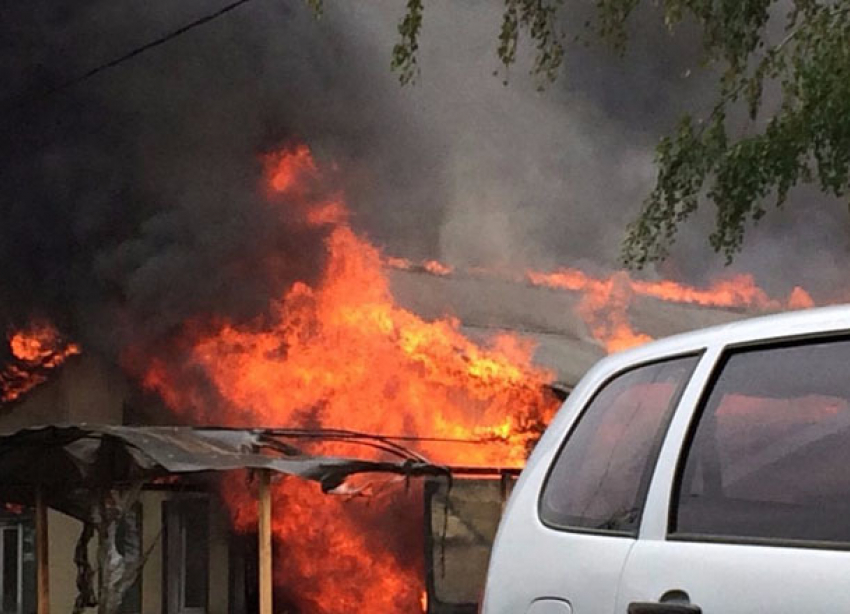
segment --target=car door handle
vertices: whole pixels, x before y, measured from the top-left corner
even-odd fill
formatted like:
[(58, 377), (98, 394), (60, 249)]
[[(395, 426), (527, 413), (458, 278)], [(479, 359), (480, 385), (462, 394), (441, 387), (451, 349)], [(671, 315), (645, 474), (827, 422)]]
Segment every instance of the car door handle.
[(686, 603), (637, 602), (633, 602), (628, 605), (628, 614), (701, 614), (701, 608), (695, 605)]

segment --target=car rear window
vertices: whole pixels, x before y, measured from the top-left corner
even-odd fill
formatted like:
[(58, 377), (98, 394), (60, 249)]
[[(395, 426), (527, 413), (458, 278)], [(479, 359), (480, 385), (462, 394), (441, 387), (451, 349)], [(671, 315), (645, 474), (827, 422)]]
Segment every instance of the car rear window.
[(739, 541), (755, 541), (850, 543), (850, 340), (842, 339), (734, 351), (725, 357), (699, 417), (678, 476), (675, 501), (671, 516), (671, 533), (675, 536)]
[(627, 535), (636, 534), (651, 472), (667, 426), (680, 395), (698, 360), (698, 356), (691, 355), (637, 367), (617, 375), (601, 388), (587, 406), (556, 458), (545, 483), (540, 503), (540, 516), (544, 523), (555, 528), (597, 531)]

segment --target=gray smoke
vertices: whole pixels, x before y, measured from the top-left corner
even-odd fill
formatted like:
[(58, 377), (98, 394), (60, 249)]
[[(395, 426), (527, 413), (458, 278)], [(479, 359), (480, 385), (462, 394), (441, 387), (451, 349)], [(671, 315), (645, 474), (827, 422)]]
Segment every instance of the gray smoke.
[[(686, 23), (670, 35), (657, 8), (647, 4), (633, 17), (626, 52), (622, 59), (602, 44), (569, 46), (562, 78), (541, 94), (528, 74), (530, 50), (508, 74), (509, 84), (505, 88), (495, 53), (501, 6), (498, 2), (427, 2), (421, 49), (421, 76), (415, 87), (386, 96), (399, 104), (410, 122), (426, 128), (430, 141), (436, 143), (441, 155), (437, 167), (423, 166), (421, 175), (377, 211), (380, 215), (412, 201), (431, 203), (421, 218), (422, 227), (440, 227), (436, 252), (421, 255), (422, 243), (396, 223), (383, 228), (377, 237), (401, 255), (442, 258), (456, 265), (504, 265), (539, 268), (575, 266), (602, 273), (616, 268), (626, 223), (635, 217), (654, 182), (653, 150), (661, 136), (672, 131), (682, 113), (705, 114), (715, 99), (716, 73), (703, 67), (698, 30)], [(846, 207), (808, 188), (797, 190), (785, 207), (750, 228), (745, 248), (730, 268), (711, 250), (707, 238), (714, 225), (710, 203), (683, 227), (670, 260), (641, 273), (701, 285), (719, 276), (748, 271), (772, 294), (782, 297), (798, 284), (827, 301), (844, 295), (849, 248)], [(346, 28), (379, 47), (378, 64), (390, 53), (400, 2), (385, 0), (367, 3), (332, 2), (334, 17)], [(564, 31), (589, 38), (583, 24), (593, 16), (593, 3), (571, 2), (563, 11)], [(396, 159), (416, 159), (416, 152), (397, 150)], [(380, 82), (394, 84), (393, 75), (383, 74)], [(380, 228), (371, 217), (367, 229)], [(776, 104), (769, 91), (765, 105)]]
[[(0, 8), (0, 75), (5, 85), (0, 134), (3, 217), (0, 226), (0, 318), (12, 326), (35, 314), (49, 316), (84, 343), (108, 352), (137, 335), (161, 335), (191, 316), (223, 315), (244, 320), (262, 313), (270, 298), (295, 279), (313, 280), (322, 265), (321, 232), (307, 229), (267, 202), (260, 185), (260, 154), (296, 138), (308, 142), (322, 161), (337, 163), (337, 180), (354, 211), (354, 225), (393, 254), (415, 259), (440, 258), (456, 265), (577, 266), (603, 271), (615, 267), (624, 229), (653, 183), (652, 147), (682, 112), (709, 105), (714, 78), (700, 69), (695, 35), (686, 28), (671, 39), (652, 9), (638, 15), (625, 59), (599, 46), (569, 48), (564, 77), (540, 94), (527, 74), (527, 53), (503, 85), (494, 51), (502, 4), (484, 1), (427, 3), (417, 85), (402, 89), (388, 67), (403, 2), (328, 0), (321, 21), (297, 0), (259, 0), (77, 86), (45, 99), (39, 95), (69, 78), (223, 4), (204, 1), (130, 3), (101, 0), (36, 0)], [(846, 212), (807, 190), (755, 229), (733, 270), (748, 270), (777, 294), (799, 284), (824, 293), (842, 284), (848, 258)], [(709, 211), (685, 227), (673, 257), (659, 272), (700, 284), (724, 271), (721, 258), (712, 254), (705, 238), (712, 222)], [(564, 12), (565, 29), (579, 32), (591, 9), (582, 4)]]

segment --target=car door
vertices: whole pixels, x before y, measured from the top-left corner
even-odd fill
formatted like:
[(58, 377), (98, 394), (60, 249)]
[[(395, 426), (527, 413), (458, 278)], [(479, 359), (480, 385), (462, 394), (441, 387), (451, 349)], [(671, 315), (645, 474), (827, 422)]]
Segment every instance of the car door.
[(663, 435), (682, 391), (700, 357), (695, 353), (625, 368), (618, 372), (604, 366), (579, 387), (540, 443), (514, 491), (499, 530), (491, 558), (483, 609), (486, 614), (595, 614), (614, 611), (619, 576), (637, 534), (644, 499)]
[(727, 348), (721, 355), (692, 416), (677, 416), (658, 464), (640, 536), (625, 565), (615, 611), (641, 614), (701, 612), (708, 614), (801, 613), (850, 611), (850, 338), (819, 338)]

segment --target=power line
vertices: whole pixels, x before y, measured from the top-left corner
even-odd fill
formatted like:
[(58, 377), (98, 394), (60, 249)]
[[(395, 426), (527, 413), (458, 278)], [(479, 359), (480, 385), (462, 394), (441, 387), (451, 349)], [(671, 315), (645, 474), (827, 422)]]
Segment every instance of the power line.
[(237, 0), (214, 12), (201, 17), (130, 51), (105, 63), (97, 66), (83, 73), (47, 90), (33, 99), (20, 101), (13, 106), (22, 106), (26, 103), (38, 101), (48, 98), (60, 92), (75, 86), (105, 71), (115, 67), (149, 50), (164, 44), (177, 37), (195, 28), (210, 22), (252, 0)]

